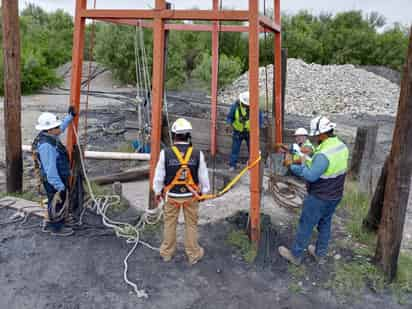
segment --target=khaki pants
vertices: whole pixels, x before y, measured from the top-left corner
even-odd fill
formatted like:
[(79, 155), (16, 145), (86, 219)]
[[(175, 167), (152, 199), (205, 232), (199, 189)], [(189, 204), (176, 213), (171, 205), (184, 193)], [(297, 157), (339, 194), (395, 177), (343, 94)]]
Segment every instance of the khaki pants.
[[(176, 230), (180, 209), (183, 209), (185, 225), (185, 240), (184, 242), (186, 254), (191, 264), (198, 260), (203, 256), (203, 248), (200, 247), (198, 243), (198, 233), (197, 229), (198, 217), (198, 208), (199, 206), (197, 201), (189, 202), (192, 198), (177, 198), (173, 199), (173, 203), (170, 201), (166, 202), (164, 208), (164, 238), (160, 250), (160, 255), (164, 258), (171, 258), (174, 254), (176, 250)], [(185, 206), (178, 207), (175, 203), (182, 204), (186, 201)]]

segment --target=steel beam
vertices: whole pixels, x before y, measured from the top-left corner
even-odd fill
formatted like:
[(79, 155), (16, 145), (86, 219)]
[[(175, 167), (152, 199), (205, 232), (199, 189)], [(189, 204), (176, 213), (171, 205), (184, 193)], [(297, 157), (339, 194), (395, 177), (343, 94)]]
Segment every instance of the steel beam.
[[(282, 125), (282, 112), (283, 114), (282, 105), (282, 67), (281, 36), (281, 32), (276, 32), (274, 36), (274, 49), (275, 53), (274, 62), (274, 74), (275, 104), (275, 143), (282, 143), (283, 138), (282, 134), (283, 130)], [(281, 23), (280, 4), (280, 0), (274, 0), (274, 22), (280, 25)]]
[[(76, 0), (75, 22), (74, 27), (73, 41), (72, 62), (72, 75), (71, 80), (70, 101), (70, 105), (74, 106), (77, 112), (77, 115), (73, 121), (73, 125), (78, 132), (78, 125), (80, 110), (81, 83), (83, 60), (84, 39), (85, 31), (85, 19), (81, 15), (81, 11), (85, 9), (87, 5), (87, 0)], [(73, 127), (69, 125), (67, 136), (67, 149), (70, 160), (72, 161), (73, 148), (76, 143), (76, 138)]]
[(80, 11), (81, 18), (99, 19), (103, 18), (116, 19), (154, 19), (177, 20), (199, 20), (232, 21), (247, 21), (248, 17), (248, 11), (244, 10), (228, 10), (215, 12), (210, 10), (172, 10), (162, 9), (158, 10), (156, 9), (150, 10), (148, 9), (138, 10), (116, 9), (118, 10), (102, 9), (84, 9)]
[[(162, 18), (156, 17), (153, 23), (153, 59), (156, 61), (153, 61), (152, 88), (152, 117), (151, 121), (152, 125), (151, 138), (151, 149), (150, 172), (150, 189), (149, 207), (154, 207), (152, 190), (155, 168), (159, 157), (161, 137), (162, 119), (162, 111), (164, 91), (164, 80), (165, 48), (165, 33), (164, 22)], [(165, 0), (156, 0), (156, 10), (161, 10), (165, 8), (166, 4)]]
[(279, 23), (275, 22), (271, 19), (266, 16), (260, 16), (259, 18), (259, 22), (261, 26), (266, 29), (269, 29), (270, 32), (279, 32), (281, 31), (281, 27)]
[[(218, 84), (219, 58), (219, 22), (214, 20), (213, 25), (212, 40), (212, 52), (211, 85), (211, 128), (210, 133), (211, 143), (210, 147), (212, 159), (213, 160), (215, 159), (217, 147), (216, 136), (217, 107)], [(218, 5), (219, 0), (213, 0), (213, 10), (217, 12), (219, 8)]]
[[(249, 163), (251, 163), (258, 159), (260, 150), (259, 127), (259, 22), (258, 1), (254, 0), (249, 0), (249, 80), (250, 102), (250, 150)], [(252, 168), (250, 172), (251, 179), (250, 188), (250, 204), (251, 239), (257, 247), (260, 237), (260, 181), (259, 177), (260, 169), (260, 163)]]

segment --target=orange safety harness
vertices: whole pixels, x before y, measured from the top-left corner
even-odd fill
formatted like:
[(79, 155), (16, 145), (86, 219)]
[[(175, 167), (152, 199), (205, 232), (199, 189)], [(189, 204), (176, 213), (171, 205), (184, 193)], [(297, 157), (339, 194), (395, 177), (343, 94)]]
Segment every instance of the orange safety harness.
[[(200, 195), (199, 194), (200, 190), (199, 185), (195, 183), (189, 166), (188, 165), (190, 159), (193, 151), (192, 147), (188, 148), (184, 157), (182, 155), (179, 150), (176, 146), (172, 146), (172, 150), (178, 160), (180, 164), (180, 167), (172, 181), (163, 190), (168, 202), (178, 207), (184, 207), (189, 205), (194, 202), (199, 200)], [(193, 194), (192, 198), (183, 202), (171, 198), (166, 194), (177, 185), (183, 185)]]
[[(179, 161), (180, 167), (170, 184), (165, 187), (163, 191), (165, 196), (167, 197), (167, 201), (177, 207), (185, 207), (189, 205), (194, 202), (199, 202), (207, 200), (214, 199), (223, 195), (229, 191), (240, 179), (248, 170), (254, 167), (259, 163), (261, 159), (260, 154), (252, 163), (247, 166), (234, 178), (227, 184), (225, 188), (216, 194), (200, 195), (200, 189), (198, 185), (194, 181), (188, 163), (191, 157), (193, 149), (189, 147), (184, 157), (181, 154), (177, 147), (173, 146), (172, 150), (176, 156)], [(183, 201), (176, 200), (166, 195), (175, 185), (184, 185), (194, 196), (190, 199)]]

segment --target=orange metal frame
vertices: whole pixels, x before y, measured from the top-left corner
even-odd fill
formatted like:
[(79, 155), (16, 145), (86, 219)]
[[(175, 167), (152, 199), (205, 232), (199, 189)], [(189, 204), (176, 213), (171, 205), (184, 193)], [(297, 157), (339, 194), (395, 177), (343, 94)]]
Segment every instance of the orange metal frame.
[[(218, 78), (218, 59), (219, 48), (218, 35), (219, 31), (249, 32), (249, 75), (250, 107), (250, 162), (254, 162), (260, 156), (259, 135), (259, 33), (265, 31), (274, 33), (274, 40), (273, 45), (275, 53), (274, 62), (275, 67), (274, 76), (275, 102), (275, 142), (282, 142), (282, 122), (281, 51), (280, 0), (273, 0), (274, 8), (273, 20), (265, 16), (259, 16), (259, 5), (257, 0), (249, 0), (249, 10), (218, 10), (218, 0), (213, 0), (213, 10), (177, 10), (167, 9), (165, 0), (155, 0), (155, 9), (131, 10), (93, 9), (87, 9), (87, 0), (76, 0), (75, 22), (72, 61), (72, 72), (70, 103), (79, 110), (80, 106), (80, 96), (86, 19), (92, 19), (121, 24), (132, 25), (140, 24), (145, 27), (153, 28), (152, 105), (151, 160), (150, 184), (152, 184), (155, 166), (157, 162), (160, 150), (163, 98), (164, 94), (165, 30), (196, 31), (208, 31), (212, 33), (212, 69), (211, 92), (211, 155), (215, 156), (217, 147), (216, 134)], [(259, 164), (251, 169), (250, 200), (251, 238), (253, 242), (257, 243), (260, 235), (260, 207)], [(197, 20), (212, 21), (212, 25), (186, 24), (167, 24), (166, 20)], [(70, 155), (76, 142), (74, 131), (70, 126), (67, 138), (67, 148)], [(218, 25), (222, 21), (241, 21), (248, 22), (248, 26), (230, 25)], [(78, 115), (74, 120), (74, 126), (78, 128)], [(143, 22), (139, 20), (152, 20)]]

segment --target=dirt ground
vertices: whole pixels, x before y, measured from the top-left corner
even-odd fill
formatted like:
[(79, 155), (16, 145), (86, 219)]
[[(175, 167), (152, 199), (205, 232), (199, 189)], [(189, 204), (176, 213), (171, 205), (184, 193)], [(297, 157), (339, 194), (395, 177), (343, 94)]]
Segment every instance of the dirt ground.
[[(323, 287), (327, 280), (330, 265), (318, 266), (309, 257), (305, 258), (306, 274), (298, 283), (291, 275), (286, 262), (275, 252), (277, 245), (290, 243), (292, 235), (290, 227), (277, 227), (275, 241), (271, 250), (272, 262), (260, 265), (245, 263), (235, 249), (226, 243), (227, 235), (235, 227), (225, 220), (209, 223), (200, 226), (200, 241), (206, 252), (204, 259), (195, 266), (189, 266), (183, 252), (182, 243), (180, 243), (177, 255), (170, 263), (164, 263), (155, 252), (140, 245), (129, 261), (129, 278), (133, 280), (150, 295), (148, 299), (138, 299), (123, 282), (122, 271), (123, 260), (130, 246), (108, 231), (100, 229), (77, 231), (74, 237), (56, 238), (44, 233), (37, 227), (27, 229), (16, 225), (1, 226), (0, 232), (0, 308), (17, 309), (58, 309), (167, 308), (252, 308), (340, 308), (406, 308), (399, 305), (389, 296), (378, 297), (370, 292), (366, 292), (355, 298), (342, 298)], [(143, 235), (143, 238), (157, 247), (160, 243), (160, 229)], [(6, 218), (13, 213), (6, 209), (0, 209), (0, 218)], [(298, 294), (290, 288), (293, 284), (298, 284), (303, 289)], [(26, 224), (39, 224), (39, 220), (31, 219)], [(90, 222), (96, 223), (96, 219), (90, 214)]]

